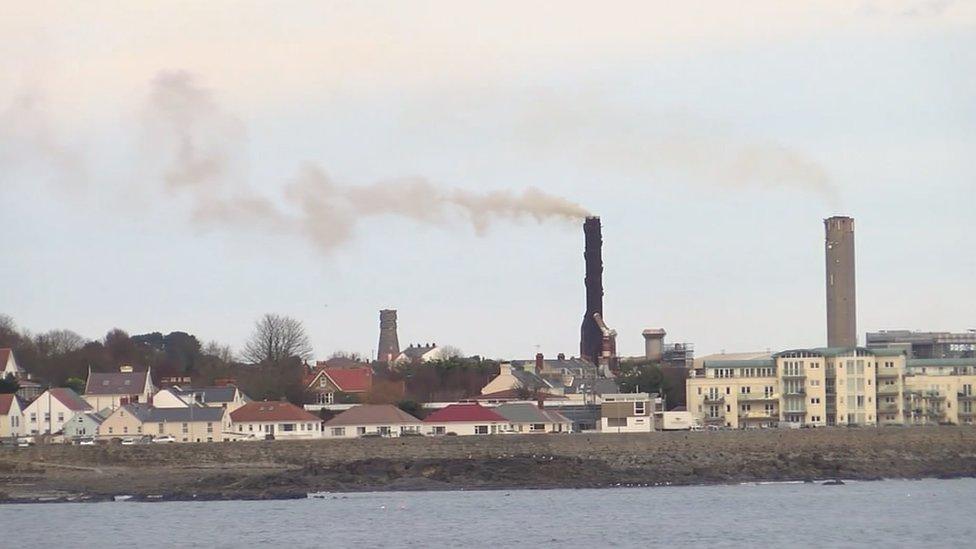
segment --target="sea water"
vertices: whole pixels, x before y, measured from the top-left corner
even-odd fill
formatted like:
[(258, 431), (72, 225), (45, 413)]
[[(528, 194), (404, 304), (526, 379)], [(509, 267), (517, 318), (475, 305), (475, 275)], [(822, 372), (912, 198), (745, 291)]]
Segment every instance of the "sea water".
[(807, 483), (566, 490), (528, 490), (330, 494), (314, 499), (271, 501), (178, 502), (141, 503), (125, 502), (0, 505), (1, 547), (218, 547), (279, 546), (291, 549), (307, 547), (640, 547), (645, 546), (698, 547), (976, 547), (976, 479), (851, 482), (835, 486)]

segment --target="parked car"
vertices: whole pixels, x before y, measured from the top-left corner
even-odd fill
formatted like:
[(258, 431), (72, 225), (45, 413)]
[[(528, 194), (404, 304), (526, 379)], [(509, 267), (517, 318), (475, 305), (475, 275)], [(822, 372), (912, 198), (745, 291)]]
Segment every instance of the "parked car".
[(75, 444), (80, 445), (95, 445), (95, 439), (92, 437), (81, 437), (77, 439), (76, 438)]
[(175, 443), (176, 441), (175, 437), (171, 435), (163, 435), (153, 438), (152, 441), (154, 443)]
[(17, 447), (25, 447), (32, 446), (35, 444), (32, 437), (19, 437), (16, 442)]
[(137, 439), (133, 437), (126, 437), (122, 439), (121, 444), (124, 445), (132, 445), (137, 444)]

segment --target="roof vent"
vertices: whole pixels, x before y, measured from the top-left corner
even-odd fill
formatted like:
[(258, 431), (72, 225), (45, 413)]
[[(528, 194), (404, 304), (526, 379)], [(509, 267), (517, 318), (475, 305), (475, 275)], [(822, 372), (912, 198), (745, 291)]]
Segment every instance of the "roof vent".
[(132, 373), (134, 368), (130, 365), (122, 365), (120, 368), (120, 372), (123, 373)]

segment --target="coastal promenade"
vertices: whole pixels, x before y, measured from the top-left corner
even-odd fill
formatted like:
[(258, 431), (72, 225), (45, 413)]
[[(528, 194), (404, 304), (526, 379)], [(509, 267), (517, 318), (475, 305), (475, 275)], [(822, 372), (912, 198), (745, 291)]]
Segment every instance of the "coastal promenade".
[(123, 446), (41, 446), (0, 450), (0, 500), (15, 501), (107, 499), (117, 495), (131, 495), (138, 499), (259, 499), (304, 497), (307, 492), (326, 491), (546, 488), (600, 487), (623, 485), (673, 485), (794, 480), (908, 478), (976, 476), (976, 428), (960, 426), (902, 428), (842, 428), (629, 434), (501, 435), (478, 437), (422, 437)]

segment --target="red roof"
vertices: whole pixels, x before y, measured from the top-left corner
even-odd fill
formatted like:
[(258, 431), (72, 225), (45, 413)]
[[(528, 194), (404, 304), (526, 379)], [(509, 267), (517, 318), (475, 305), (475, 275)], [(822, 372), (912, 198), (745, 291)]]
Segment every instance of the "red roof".
[(338, 368), (326, 367), (324, 368), (319, 368), (308, 377), (306, 384), (307, 386), (313, 383), (318, 376), (320, 372), (327, 376), (337, 386), (340, 391), (348, 393), (360, 393), (369, 391), (372, 386), (372, 368), (368, 367), (348, 368)]
[(75, 392), (72, 389), (60, 387), (61, 388), (51, 388), (50, 390), (51, 396), (59, 401), (72, 411), (82, 411), (91, 410), (91, 406)]
[(9, 359), (9, 357), (12, 351), (10, 348), (0, 348), (0, 368), (5, 367)]
[(258, 402), (250, 402), (230, 413), (231, 421), (238, 422), (285, 421), (319, 422), (320, 418), (289, 402), (277, 401), (262, 401)]
[(0, 415), (5, 415), (9, 414), (11, 408), (16, 395), (12, 393), (8, 394), (0, 394)]
[(428, 423), (465, 422), (485, 421), (494, 422), (508, 422), (505, 418), (488, 408), (482, 406), (476, 403), (465, 403), (463, 404), (452, 404), (429, 415), (424, 421)]

